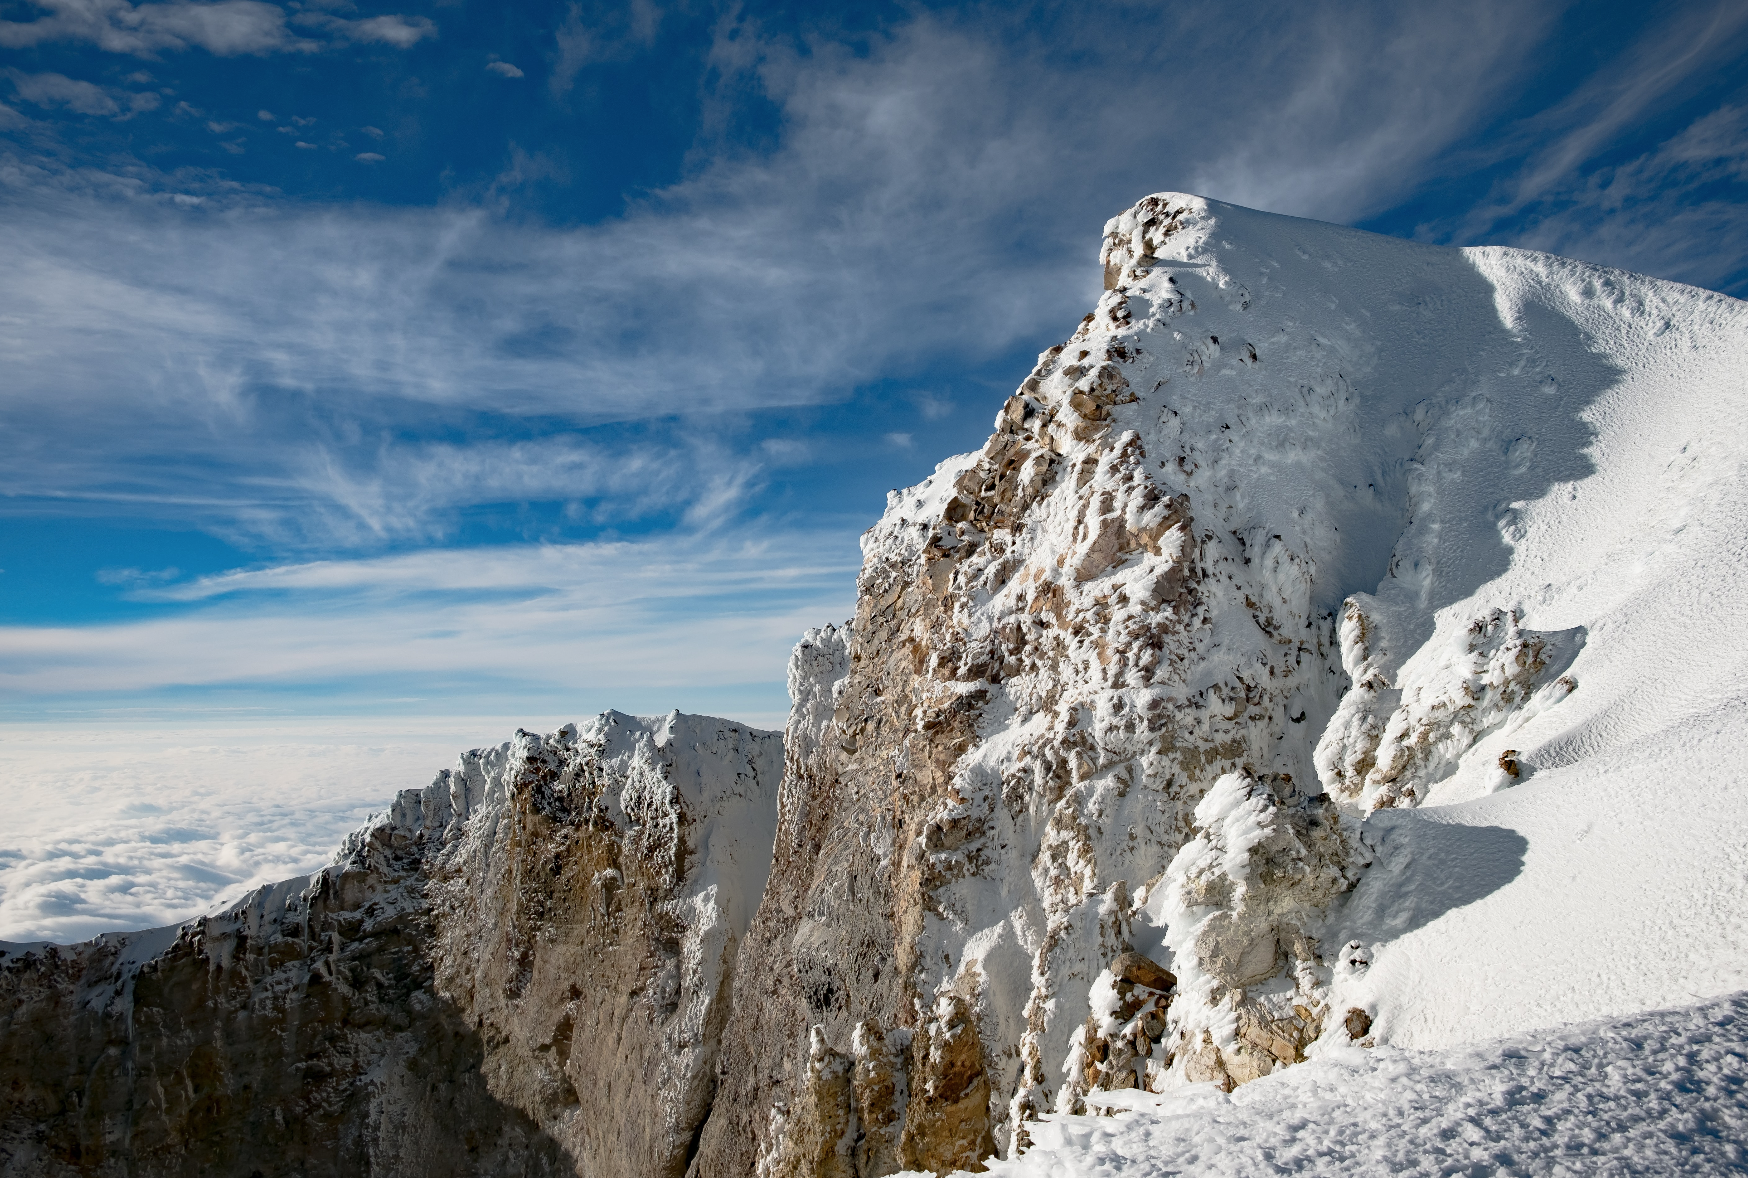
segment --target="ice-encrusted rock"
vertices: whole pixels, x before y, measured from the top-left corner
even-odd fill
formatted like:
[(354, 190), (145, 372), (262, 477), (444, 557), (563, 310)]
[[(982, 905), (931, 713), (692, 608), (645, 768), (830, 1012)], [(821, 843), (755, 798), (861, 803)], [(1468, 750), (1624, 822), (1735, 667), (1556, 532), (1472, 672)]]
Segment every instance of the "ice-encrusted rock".
[[(944, 461), (923, 484), (890, 496), (885, 517), (865, 536), (856, 617), (825, 644), (812, 634), (792, 664), (790, 759), (770, 884), (743, 951), (761, 970), (740, 969), (719, 1099), (700, 1141), (698, 1175), (789, 1172), (825, 1133), (862, 1117), (853, 1084), (833, 1087), (850, 1105), (819, 1125), (811, 1059), (881, 1034), (912, 1033), (897, 1153), (844, 1151), (862, 1175), (974, 1165), (985, 1128), (1000, 1151), (1024, 1144), (1027, 1119), (1080, 1106), (1091, 1089), (1209, 1078), (1230, 1086), (1295, 1061), (1341, 1021), (1325, 1008), (1332, 967), (1319, 930), (1370, 857), (1340, 804), (1410, 802), (1482, 737), (1555, 696), (1560, 656), (1580, 639), (1522, 631), (1514, 603), (1501, 601), (1455, 655), (1415, 658), (1500, 545), (1493, 504), (1530, 497), (1551, 475), (1524, 424), (1559, 384), (1518, 325), (1523, 309), (1488, 274), (1540, 266), (1531, 254), (1437, 249), (1165, 193), (1140, 202), (1105, 227), (1105, 295), (1066, 342), (1048, 350), (1000, 412), (984, 449)], [(916, 1074), (948, 998), (975, 1028), (989, 1100), (937, 1139), (943, 1108)], [(1398, 640), (1369, 687), (1349, 691), (1355, 623), (1357, 615), (1391, 617)], [(1112, 964), (1133, 951), (1178, 977), (1170, 991), (1119, 993)], [(1240, 814), (1261, 841), (1238, 847)], [(1338, 715), (1322, 758), (1312, 752)]]
[(1367, 809), (1417, 804), (1426, 789), (1441, 780), (1480, 739), (1511, 721), (1519, 724), (1576, 689), (1576, 681), (1563, 673), (1584, 642), (1581, 631), (1543, 633), (1521, 629), (1518, 611), (1498, 608), (1425, 644), (1405, 666), (1369, 595), (1354, 595), (1345, 604), (1340, 628), (1341, 658), (1353, 684), (1317, 746), (1315, 758), (1320, 777), (1333, 795)]
[(7, 1174), (561, 1174), (680, 1175), (710, 1098), (734, 955), (765, 879), (781, 762), (780, 737), (726, 721), (678, 714), (648, 719), (608, 712), (585, 724), (468, 753), (424, 790), (403, 792), (386, 813), (347, 839), (330, 868), (253, 894), (228, 910), (172, 929), (6, 953), (0, 964), (0, 1152)]
[(1327, 974), (1318, 935), (1329, 906), (1352, 887), (1371, 858), (1367, 848), (1344, 829), (1327, 795), (1301, 793), (1277, 774), (1263, 780), (1245, 771), (1221, 776), (1195, 808), (1195, 834), (1174, 859), (1150, 903), (1149, 914), (1167, 927), (1166, 941), (1179, 968), (1181, 998), (1168, 1016), (1158, 1092), (1171, 1080), (1220, 1083), (1226, 1089), (1305, 1059), (1305, 1051), (1321, 1035), (1327, 1020)]

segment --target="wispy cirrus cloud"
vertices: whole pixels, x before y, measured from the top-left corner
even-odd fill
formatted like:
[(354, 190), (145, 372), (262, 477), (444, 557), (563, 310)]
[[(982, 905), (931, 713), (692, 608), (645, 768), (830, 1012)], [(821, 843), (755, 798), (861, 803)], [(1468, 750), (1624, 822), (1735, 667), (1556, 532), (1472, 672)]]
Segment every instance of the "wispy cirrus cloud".
[[(289, 18), (284, 8), (257, 0), (175, 0), (165, 3), (132, 3), (127, 0), (32, 0), (32, 6), (45, 13), (29, 21), (0, 20), (0, 46), (19, 48), (54, 42), (85, 42), (105, 51), (148, 58), (197, 46), (220, 56), (319, 51), (334, 42), (382, 43), (405, 48), (436, 34), (436, 27), (428, 18), (387, 15), (352, 20), (321, 12), (300, 12)], [(292, 26), (325, 35), (328, 41), (299, 34)]]
[(1662, 139), (1623, 157), (1618, 143), (1624, 130), (1655, 121), (1721, 76), (1748, 51), (1748, 7), (1702, 4), (1676, 11), (1552, 106), (1502, 130), (1494, 143), (1458, 154), (1468, 165), (1508, 165), (1480, 202), (1421, 225), (1421, 236), (1455, 243), (1498, 242), (1555, 252), (1740, 293), (1748, 260), (1748, 93), (1741, 89)]
[(624, 4), (608, 4), (595, 1), (587, 4), (572, 2), (557, 32), (549, 85), (553, 94), (563, 96), (573, 87), (580, 72), (594, 63), (632, 57), (654, 45), (662, 23), (662, 8), (651, 0), (632, 0)]
[[(1227, 56), (1237, 23), (1159, 14), (1142, 35), (1114, 36), (1121, 13), (1093, 21), (993, 10), (917, 18), (854, 43), (798, 43), (745, 22), (724, 24), (715, 57), (721, 103), (752, 88), (782, 112), (782, 136), (770, 152), (718, 151), (708, 165), (600, 224), (561, 227), (501, 214), (503, 206), (305, 207), (205, 179), (16, 161), (0, 173), (13, 205), (0, 237), (19, 280), (0, 290), (0, 352), (16, 381), (4, 418), (17, 435), (58, 441), (20, 454), (10, 484), (13, 495), (173, 498), (162, 472), (175, 469), (184, 498), (235, 502), (233, 528), (277, 542), (305, 529), (304, 542), (367, 543), (387, 537), (439, 536), (460, 507), (507, 493), (499, 452), (524, 444), (512, 419), (560, 430), (631, 421), (682, 421), (839, 401), (864, 382), (933, 377), (1059, 337), (1097, 287), (1092, 259), (1102, 219), (1148, 190), (1201, 185), (1220, 197), (1343, 219), (1399, 198), (1422, 161), (1492, 104), (1535, 38), (1509, 37), (1502, 6), (1479, 2), (1461, 13), (1324, 6), (1242, 29), (1253, 85), (1231, 97)], [(524, 490), (565, 499), (567, 478), (606, 487), (616, 466), (599, 449), (552, 443), (556, 474)], [(720, 499), (729, 464), (756, 462), (756, 428), (724, 448), (713, 480), (675, 479), (685, 493)], [(634, 49), (661, 27), (653, 9), (615, 34)], [(415, 454), (442, 452), (449, 480), (416, 474)], [(429, 435), (464, 429), (472, 459)], [(1331, 54), (1298, 52), (1313, 35)], [(621, 481), (628, 511), (644, 498)], [(1265, 185), (1258, 160), (1277, 161)], [(900, 419), (880, 432), (914, 432)]]
[(1673, 12), (1668, 20), (1659, 22), (1645, 39), (1626, 48), (1619, 59), (1596, 71), (1569, 95), (1511, 129), (1501, 146), (1522, 156), (1523, 163), (1500, 181), (1491, 197), (1467, 212), (1462, 224), (1470, 233), (1483, 233), (1538, 202), (1572, 189), (1626, 128), (1653, 115), (1659, 107), (1734, 58), (1739, 58), (1748, 42), (1748, 9), (1738, 4), (1697, 5)]
[(1570, 256), (1599, 260), (1641, 272), (1676, 275), (1699, 286), (1741, 289), (1743, 263), (1748, 250), (1748, 108), (1728, 104), (1701, 117), (1654, 149), (1620, 164), (1595, 167), (1545, 192), (1538, 206), (1513, 236), (1517, 244)]
[(506, 692), (545, 697), (612, 684), (627, 696), (654, 687), (695, 690), (730, 684), (780, 683), (789, 646), (805, 627), (848, 615), (858, 557), (853, 536), (795, 532), (769, 537), (684, 534), (651, 540), (430, 550), (364, 560), (327, 560), (238, 571), (132, 591), (138, 599), (210, 603), (203, 610), (152, 621), (86, 627), (0, 627), (8, 658), (0, 673), (0, 693), (18, 699), (78, 695), (95, 699), (168, 687), (230, 686), (283, 687), (339, 681), (399, 682), (403, 694)]
[[(1509, 5), (1482, 3), (1438, 6), (1380, 6), (1339, 14), (1327, 7), (1303, 9), (1273, 36), (1246, 38), (1227, 63), (1247, 82), (1264, 75), (1278, 80), (1233, 102), (1227, 133), (1187, 170), (1190, 189), (1251, 207), (1335, 221), (1356, 221), (1387, 208), (1415, 189), (1439, 155), (1512, 97), (1515, 80), (1525, 75), (1561, 10), (1556, 4)], [(1360, 18), (1369, 26), (1356, 36)]]

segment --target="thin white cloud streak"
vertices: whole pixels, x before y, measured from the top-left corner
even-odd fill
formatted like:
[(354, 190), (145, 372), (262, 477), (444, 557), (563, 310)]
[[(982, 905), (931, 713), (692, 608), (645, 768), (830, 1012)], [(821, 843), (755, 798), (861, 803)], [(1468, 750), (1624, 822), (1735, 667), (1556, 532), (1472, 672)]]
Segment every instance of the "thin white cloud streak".
[(353, 20), (319, 12), (301, 12), (291, 22), (330, 35), (331, 41), (298, 36), (288, 28), (285, 9), (259, 0), (220, 0), (210, 3), (178, 2), (133, 4), (123, 0), (33, 0), (33, 6), (48, 13), (28, 21), (0, 21), (0, 46), (18, 48), (53, 42), (86, 42), (108, 52), (151, 58), (197, 46), (219, 56), (260, 55), (282, 52), (318, 52), (332, 44), (352, 42), (389, 44), (404, 49), (438, 32), (427, 18), (386, 15)]
[(1473, 168), (1518, 160), (1475, 206), (1418, 226), (1417, 237), (1460, 244), (1498, 243), (1543, 250), (1715, 288), (1739, 282), (1748, 256), (1748, 208), (1743, 201), (1744, 163), (1748, 158), (1748, 123), (1739, 92), (1650, 150), (1619, 163), (1618, 137), (1627, 129), (1659, 118), (1709, 84), (1748, 50), (1748, 5), (1719, 4), (1677, 9), (1553, 106), (1501, 132), (1483, 148), (1459, 151), (1453, 161)]
[[(781, 108), (780, 146), (764, 156), (721, 149), (689, 177), (604, 224), (560, 229), (508, 221), (485, 209), (301, 208), (220, 185), (183, 189), (147, 172), (57, 171), (31, 160), (0, 161), (12, 205), (0, 234), (15, 279), (0, 288), (0, 355), (14, 387), (0, 420), (21, 444), (0, 487), (8, 494), (115, 504), (235, 503), (225, 521), (198, 507), (202, 524), (243, 540), (314, 547), (447, 535), (462, 506), (524, 497), (621, 496), (632, 513), (649, 499), (613, 472), (638, 470), (573, 442), (549, 444), (559, 474), (517, 488), (495, 456), (521, 445), (502, 417), (551, 418), (578, 424), (679, 418), (649, 449), (686, 456), (698, 414), (743, 413), (836, 399), (858, 384), (975, 365), (1025, 342), (1059, 339), (1097, 288), (1094, 258), (1101, 221), (1147, 191), (1177, 187), (1286, 212), (1348, 220), (1409, 195), (1436, 155), (1489, 118), (1526, 75), (1555, 8), (1479, 2), (1463, 6), (1299, 6), (1229, 18), (1132, 5), (1093, 16), (987, 10), (914, 20), (857, 48), (820, 42), (800, 53), (746, 25), (726, 29), (715, 63), (725, 95), (758, 86)], [(757, 483), (750, 460), (726, 444), (672, 492), (695, 521)], [(654, 8), (611, 33), (617, 54), (647, 43), (661, 22)], [(447, 451), (418, 439), (435, 418), (475, 440)]]
[(427, 38), (436, 38), (439, 28), (428, 18), (391, 14), (355, 19), (344, 18), (325, 13), (303, 12), (292, 18), (295, 23), (329, 33), (338, 40), (366, 44), (384, 44), (405, 50)]
[(1695, 284), (1718, 289), (1733, 279), (1739, 282), (1744, 258), (1748, 258), (1748, 205), (1743, 204), (1743, 185), (1748, 183), (1748, 109), (1728, 104), (1702, 117), (1654, 150), (1617, 166), (1597, 168), (1541, 195), (1543, 208), (1514, 233), (1516, 244), (1654, 274), (1676, 274)]
[(265, 685), (434, 677), (431, 689), (447, 695), (457, 674), (538, 693), (612, 685), (619, 691), (782, 681), (787, 651), (804, 628), (849, 614), (858, 558), (851, 538), (787, 534), (775, 540), (731, 543), (688, 536), (637, 542), (434, 550), (364, 561), (328, 561), (237, 572), (135, 594), (143, 598), (208, 604), (180, 617), (97, 627), (0, 627), (0, 646), (9, 653), (0, 673), (0, 694), (36, 698), (60, 694), (141, 693), (172, 686)]
[(554, 95), (565, 95), (575, 84), (578, 74), (590, 65), (605, 61), (625, 60), (654, 44), (661, 25), (663, 12), (652, 0), (631, 0), (627, 4), (572, 3), (555, 37), (555, 53), (548, 87)]
[(1725, 3), (1696, 7), (1657, 24), (1649, 38), (1629, 48), (1621, 59), (1596, 72), (1568, 98), (1529, 121), (1510, 140), (1544, 141), (1502, 185), (1494, 198), (1470, 211), (1462, 223), (1467, 234), (1478, 238), (1532, 203), (1571, 189), (1593, 157), (1607, 146), (1623, 128), (1642, 121), (1673, 94), (1742, 52), (1744, 31), (1748, 31), (1748, 4)]
[(481, 504), (567, 501), (572, 520), (597, 517), (601, 502), (612, 502), (611, 517), (621, 523), (664, 513), (696, 527), (720, 519), (743, 505), (763, 474), (760, 463), (730, 452), (706, 436), (682, 434), (667, 442), (608, 446), (567, 435), (519, 441), (482, 440), (465, 443), (385, 444), (356, 459), (339, 447), (312, 445), (293, 462), (281, 509), (264, 508), (250, 530), (295, 545), (337, 540), (353, 545), (403, 539), (438, 540), (458, 509)]
[(1193, 166), (1191, 188), (1200, 193), (1251, 207), (1334, 221), (1354, 221), (1382, 211), (1410, 192), (1438, 154), (1489, 115), (1538, 54), (1560, 8), (1553, 4), (1483, 3), (1370, 8), (1364, 17), (1372, 26), (1356, 37), (1352, 12), (1306, 9), (1281, 37), (1250, 39), (1227, 66), (1234, 71), (1234, 89), (1272, 75), (1282, 80), (1240, 101), (1248, 125)]
[(78, 113), (99, 116), (119, 114), (121, 107), (104, 89), (91, 83), (50, 72), (29, 75), (13, 68), (3, 71), (11, 81), (20, 98), (40, 107), (64, 107)]

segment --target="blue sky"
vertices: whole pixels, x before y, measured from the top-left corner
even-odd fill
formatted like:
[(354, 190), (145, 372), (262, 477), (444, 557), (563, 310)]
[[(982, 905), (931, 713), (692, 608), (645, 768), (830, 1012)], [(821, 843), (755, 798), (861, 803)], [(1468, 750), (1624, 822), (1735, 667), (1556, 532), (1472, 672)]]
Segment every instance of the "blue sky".
[(772, 6), (717, 4), (387, 5), (5, 0), (0, 23), (0, 687), (8, 715), (68, 719), (174, 714), (584, 713), (609, 706), (780, 717), (785, 653), (802, 629), (850, 612), (859, 533), (879, 515), (886, 494), (983, 439), (999, 402), (1095, 299), (1101, 223), (1147, 192), (1170, 188), (1439, 243), (1524, 245), (1748, 295), (1748, 4), (1193, 4)]

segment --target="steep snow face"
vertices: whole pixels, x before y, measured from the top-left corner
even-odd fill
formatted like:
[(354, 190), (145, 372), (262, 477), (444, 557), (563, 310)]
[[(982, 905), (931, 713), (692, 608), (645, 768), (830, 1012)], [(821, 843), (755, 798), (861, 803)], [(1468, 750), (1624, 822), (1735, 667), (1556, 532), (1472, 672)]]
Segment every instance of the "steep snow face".
[[(905, 1166), (992, 1134), (1001, 1148), (1024, 1146), (1028, 1118), (1081, 1109), (1093, 1088), (1244, 1082), (1349, 1042), (1436, 1045), (1649, 1007), (1680, 986), (1698, 995), (1741, 986), (1747, 894), (1731, 859), (1748, 851), (1737, 728), (1748, 663), (1732, 612), (1742, 608), (1745, 307), (1723, 296), (1523, 251), (1433, 247), (1161, 193), (1110, 222), (1103, 245), (1107, 292), (1069, 340), (1042, 355), (980, 452), (948, 459), (871, 529), (846, 658), (798, 658), (808, 751), (793, 755), (771, 884), (748, 941), (782, 968), (736, 1005), (745, 1047), (727, 1058), (734, 1108), (789, 1110), (712, 1118), (701, 1172), (736, 1172), (760, 1157), (770, 1173), (889, 1172), (857, 1155), (857, 1118), (878, 1122)], [(810, 1080), (862, 1068), (871, 1030), (978, 1044), (983, 1074), (893, 1080), (911, 1105), (863, 1108), (854, 1084)], [(1112, 964), (1131, 951), (1178, 976), (1163, 1026), (1156, 1009)], [(946, 1138), (925, 1133), (950, 1105), (957, 1120)], [(985, 1085), (985, 1122), (962, 1098)]]

